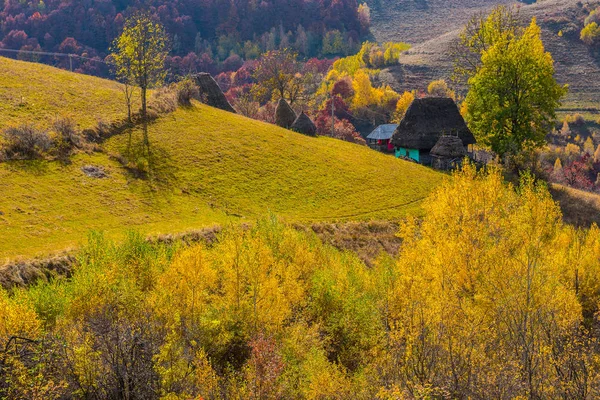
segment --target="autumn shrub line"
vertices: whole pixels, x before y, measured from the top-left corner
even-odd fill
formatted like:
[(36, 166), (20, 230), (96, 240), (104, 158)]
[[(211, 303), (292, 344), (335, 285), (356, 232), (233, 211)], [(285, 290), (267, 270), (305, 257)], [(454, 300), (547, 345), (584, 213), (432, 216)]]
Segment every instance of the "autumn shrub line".
[(149, 106), (150, 112), (154, 119), (158, 116), (155, 114), (166, 114), (175, 111), (179, 106), (188, 107), (192, 105), (192, 100), (200, 98), (199, 88), (191, 77), (187, 77), (177, 82), (163, 87), (156, 90), (152, 95)]
[(563, 225), (559, 211), (546, 189), (525, 176), (517, 189), (503, 183), (500, 171), (477, 172), (470, 165), (434, 193), (425, 205), (427, 213), (422, 221), (408, 220), (398, 230), (403, 241), (398, 257), (380, 256), (369, 268), (353, 253), (339, 251), (323, 243), (312, 233), (300, 232), (270, 217), (250, 228), (225, 228), (210, 249), (200, 244), (189, 247), (152, 243), (133, 233), (124, 244), (113, 243), (93, 233), (70, 277), (11, 292), (0, 291), (0, 396), (11, 398), (133, 398), (274, 399), (537, 398), (597, 398), (600, 388), (597, 310), (600, 290), (600, 232), (595, 226), (585, 232)]
[(0, 132), (0, 161), (7, 160), (16, 160), (41, 158), (45, 156), (51, 156), (62, 160), (67, 159), (72, 152), (78, 149), (82, 149), (85, 145), (86, 140), (82, 134), (76, 127), (75, 122), (69, 117), (59, 118), (53, 122), (49, 130), (38, 128), (30, 124), (26, 124), (15, 127), (10, 127)]

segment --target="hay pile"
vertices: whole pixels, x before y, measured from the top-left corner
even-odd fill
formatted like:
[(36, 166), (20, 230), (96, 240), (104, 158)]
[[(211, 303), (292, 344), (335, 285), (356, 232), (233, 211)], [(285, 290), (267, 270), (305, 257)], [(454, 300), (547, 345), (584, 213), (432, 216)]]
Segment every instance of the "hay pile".
[(297, 117), (294, 111), (285, 99), (281, 98), (278, 103), (275, 113), (275, 121), (276, 125), (288, 129), (292, 126)]
[(194, 79), (199, 89), (199, 100), (210, 106), (224, 110), (229, 112), (236, 113), (235, 109), (230, 104), (218, 84), (210, 74), (206, 73), (200, 73), (195, 75)]
[(430, 155), (445, 158), (452, 158), (452, 159), (465, 157), (467, 153), (462, 141), (458, 136), (442, 135), (438, 141), (431, 151)]
[(294, 131), (304, 134), (308, 136), (316, 136), (317, 129), (315, 125), (311, 119), (303, 112), (296, 118), (296, 119), (290, 128)]

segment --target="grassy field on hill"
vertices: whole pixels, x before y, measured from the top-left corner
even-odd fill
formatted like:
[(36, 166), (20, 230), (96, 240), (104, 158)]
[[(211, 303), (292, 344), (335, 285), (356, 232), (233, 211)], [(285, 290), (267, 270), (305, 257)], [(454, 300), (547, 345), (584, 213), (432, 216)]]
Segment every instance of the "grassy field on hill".
[[(139, 179), (114, 159), (125, 151), (128, 135), (115, 136), (103, 145), (103, 153), (77, 154), (69, 165), (47, 161), (28, 161), (0, 163), (0, 253), (0, 260), (43, 255), (79, 245), (91, 229), (106, 231), (109, 237), (121, 238), (127, 230), (135, 229), (147, 234), (175, 233), (228, 222), (251, 221), (272, 212), (291, 221), (395, 219), (404, 215), (420, 213), (420, 202), (444, 176), (427, 168), (375, 152), (365, 147), (327, 138), (311, 138), (267, 124), (201, 105), (197, 104), (159, 119), (150, 128), (154, 175), (153, 179)], [(75, 110), (75, 120), (82, 125), (94, 123), (94, 118), (83, 111), (88, 106), (102, 116), (119, 116), (121, 96), (117, 85), (110, 82), (26, 63), (7, 64), (3, 59), (5, 67), (40, 69), (29, 82), (29, 90), (40, 98), (40, 110)], [(31, 120), (37, 111), (20, 110), (14, 103), (9, 103), (1, 113), (11, 116), (2, 120), (4, 125), (11, 119)], [(72, 82), (82, 79), (81, 87), (95, 88), (95, 97), (53, 81), (55, 72), (58, 80)], [(91, 178), (84, 174), (82, 167), (88, 165), (100, 167), (109, 175), (105, 178)], [(12, 97), (14, 89), (5, 85), (0, 90), (0, 98)], [(55, 99), (67, 99), (62, 103), (54, 103)]]
[(94, 127), (101, 120), (106, 122), (126, 117), (126, 111), (124, 97), (121, 91), (121, 85), (116, 82), (89, 76), (77, 74), (40, 64), (13, 60), (8, 58), (0, 57), (0, 114), (0, 129), (10, 126), (26, 123), (33, 123), (40, 126), (49, 126), (54, 119), (60, 116), (68, 116), (73, 117), (82, 129)]

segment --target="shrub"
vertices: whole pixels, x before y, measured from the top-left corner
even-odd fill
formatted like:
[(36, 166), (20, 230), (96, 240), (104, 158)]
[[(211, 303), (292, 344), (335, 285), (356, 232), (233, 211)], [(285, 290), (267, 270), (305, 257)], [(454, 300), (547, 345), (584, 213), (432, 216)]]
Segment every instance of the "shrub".
[(393, 42), (389, 42), (384, 44), (384, 56), (386, 65), (393, 65), (399, 63), (399, 58), (401, 53), (409, 49), (410, 49), (410, 45), (401, 42), (397, 43)]
[(581, 126), (585, 125), (585, 119), (583, 115), (581, 114), (575, 114), (573, 123), (577, 126)]
[(436, 80), (431, 82), (428, 86), (427, 90), (429, 94), (434, 97), (447, 97), (455, 99), (455, 93), (448, 86), (445, 80), (441, 79), (442, 80)]
[(46, 131), (39, 130), (31, 125), (20, 125), (22, 126), (7, 128), (1, 134), (5, 156), (8, 159), (33, 159), (39, 157), (50, 149), (52, 145), (50, 137)]
[(600, 6), (596, 9), (591, 11), (588, 17), (585, 18), (584, 25), (586, 26), (592, 23), (595, 23), (600, 24)]
[(56, 148), (60, 156), (68, 155), (73, 148), (78, 148), (82, 146), (82, 138), (76, 128), (75, 122), (69, 117), (58, 118), (53, 124), (52, 127), (53, 132), (56, 134), (55, 143)]
[(352, 87), (352, 79), (347, 76), (339, 80), (334, 83), (332, 91), (332, 95), (339, 96), (344, 99), (350, 98), (354, 95), (354, 91)]
[(380, 68), (384, 67), (385, 63), (385, 59), (383, 50), (378, 49), (371, 52), (369, 58), (369, 64), (372, 66), (376, 68)]
[(565, 152), (567, 155), (567, 156), (572, 158), (573, 157), (579, 156), (581, 153), (581, 149), (578, 145), (573, 143), (569, 143), (565, 148)]
[(568, 124), (572, 124), (578, 126), (583, 126), (585, 123), (585, 118), (582, 114), (576, 113), (577, 114), (568, 115), (566, 116), (564, 121), (568, 123)]
[(397, 102), (396, 109), (394, 114), (393, 121), (399, 123), (403, 119), (406, 112), (409, 106), (411, 105), (415, 98), (415, 93), (411, 92), (405, 91)]
[(160, 114), (172, 112), (177, 109), (178, 102), (176, 90), (171, 86), (165, 86), (154, 91), (151, 97), (150, 101), (149, 108), (156, 113)]
[(188, 77), (175, 84), (175, 88), (177, 99), (177, 103), (181, 106), (191, 106), (191, 99), (200, 97), (199, 89), (193, 79)]
[(600, 26), (595, 22), (593, 22), (586, 26), (585, 26), (581, 32), (580, 38), (585, 44), (591, 46), (600, 43)]

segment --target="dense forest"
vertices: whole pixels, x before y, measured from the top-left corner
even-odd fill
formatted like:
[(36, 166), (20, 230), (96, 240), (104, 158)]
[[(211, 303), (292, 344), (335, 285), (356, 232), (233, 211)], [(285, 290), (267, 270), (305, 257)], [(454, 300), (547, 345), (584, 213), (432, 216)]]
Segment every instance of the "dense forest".
[[(32, 1), (6, 0), (0, 15), (0, 47), (5, 49), (69, 53), (92, 59), (76, 59), (76, 67), (81, 73), (106, 74), (105, 65), (92, 60), (103, 60), (109, 52), (112, 42), (122, 29), (126, 18), (139, 10), (150, 10), (165, 27), (171, 39), (172, 55), (181, 57), (174, 62), (179, 64), (182, 57), (188, 57), (182, 62), (192, 63), (200, 69), (215, 73), (219, 68), (233, 70), (239, 68), (239, 59), (255, 59), (263, 52), (277, 48), (292, 47), (303, 57), (345, 55), (354, 52), (369, 30), (369, 10), (366, 5), (360, 6), (356, 0), (262, 0), (233, 0), (229, 1), (207, 0), (195, 1), (185, 0), (167, 1), (163, 0), (145, 1), (103, 0), (71, 1), (60, 0)], [(44, 61), (68, 67), (68, 60), (45, 56)], [(21, 58), (31, 59), (31, 55), (20, 54)]]

